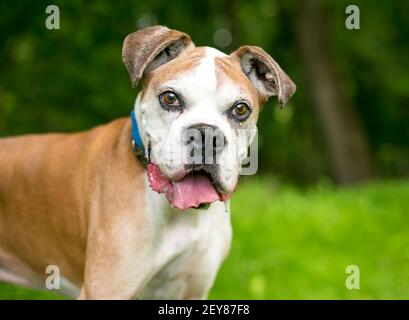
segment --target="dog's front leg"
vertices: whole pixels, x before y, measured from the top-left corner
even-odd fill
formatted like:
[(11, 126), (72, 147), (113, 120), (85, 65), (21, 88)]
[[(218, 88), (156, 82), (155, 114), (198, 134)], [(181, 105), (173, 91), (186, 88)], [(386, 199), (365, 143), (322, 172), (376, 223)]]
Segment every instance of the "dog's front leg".
[(137, 297), (144, 286), (152, 269), (150, 262), (151, 258), (152, 234), (149, 228), (149, 223), (140, 221), (142, 217), (137, 215), (133, 212), (118, 213), (109, 216), (109, 222), (105, 219), (99, 219), (93, 223), (88, 238), (84, 278), (79, 299), (131, 299)]

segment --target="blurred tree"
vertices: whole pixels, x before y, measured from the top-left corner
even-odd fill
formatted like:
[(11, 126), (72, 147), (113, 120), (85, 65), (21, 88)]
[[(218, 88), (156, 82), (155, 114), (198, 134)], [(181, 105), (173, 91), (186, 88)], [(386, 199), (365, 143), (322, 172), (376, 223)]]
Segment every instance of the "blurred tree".
[(314, 106), (320, 120), (332, 164), (333, 175), (338, 183), (347, 184), (364, 180), (370, 177), (370, 160), (367, 140), (357, 113), (352, 103), (342, 92), (332, 57), (327, 33), (329, 29), (325, 13), (319, 0), (303, 0), (301, 6), (296, 24), (297, 32), (297, 39), (301, 55), (303, 59), (314, 99)]

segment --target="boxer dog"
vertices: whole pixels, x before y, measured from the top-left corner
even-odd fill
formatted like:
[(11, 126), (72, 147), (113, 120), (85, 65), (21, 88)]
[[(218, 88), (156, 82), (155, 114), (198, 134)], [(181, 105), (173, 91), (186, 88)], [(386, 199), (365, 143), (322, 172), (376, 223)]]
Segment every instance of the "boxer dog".
[[(206, 299), (222, 262), (229, 251), (232, 233), (227, 203), (237, 184), (241, 163), (255, 134), (238, 134), (254, 130), (263, 103), (271, 96), (277, 95), (281, 105), (285, 104), (295, 91), (295, 85), (271, 56), (257, 46), (243, 46), (229, 55), (209, 47), (196, 47), (187, 34), (160, 26), (154, 26), (130, 34), (124, 40), (122, 57), (134, 88), (141, 79), (144, 85), (136, 99), (132, 119), (124, 118), (80, 133), (31, 135), (0, 139), (0, 280), (37, 288), (45, 288), (47, 266), (55, 266), (59, 269), (61, 292), (80, 299)], [(202, 161), (207, 154), (212, 161)]]

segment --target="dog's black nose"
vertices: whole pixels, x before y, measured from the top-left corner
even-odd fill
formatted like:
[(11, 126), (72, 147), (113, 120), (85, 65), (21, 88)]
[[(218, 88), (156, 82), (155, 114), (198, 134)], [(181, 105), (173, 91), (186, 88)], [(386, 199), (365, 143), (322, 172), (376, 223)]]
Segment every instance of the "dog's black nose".
[(221, 153), (227, 144), (226, 139), (222, 131), (218, 128), (214, 126), (205, 124), (199, 124), (188, 127), (184, 131), (184, 142), (188, 145), (189, 153), (189, 159), (191, 164), (216, 164), (218, 157)]

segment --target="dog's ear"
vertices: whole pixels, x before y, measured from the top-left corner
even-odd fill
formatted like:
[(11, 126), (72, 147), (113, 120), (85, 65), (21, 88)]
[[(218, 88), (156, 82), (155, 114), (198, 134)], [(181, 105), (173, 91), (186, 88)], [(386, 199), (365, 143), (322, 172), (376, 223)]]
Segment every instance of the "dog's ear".
[(263, 101), (267, 100), (270, 96), (277, 95), (282, 107), (294, 93), (296, 89), (295, 85), (289, 77), (280, 67), (276, 61), (267, 53), (259, 47), (255, 46), (243, 46), (231, 53), (231, 57), (239, 61), (240, 64), (243, 71), (256, 88), (260, 96)]
[(185, 33), (170, 29), (163, 26), (154, 26), (140, 30), (128, 35), (124, 40), (122, 52), (123, 61), (129, 73), (133, 87), (137, 86), (138, 82), (142, 77), (145, 74), (175, 58), (185, 49), (193, 44), (189, 36)]

